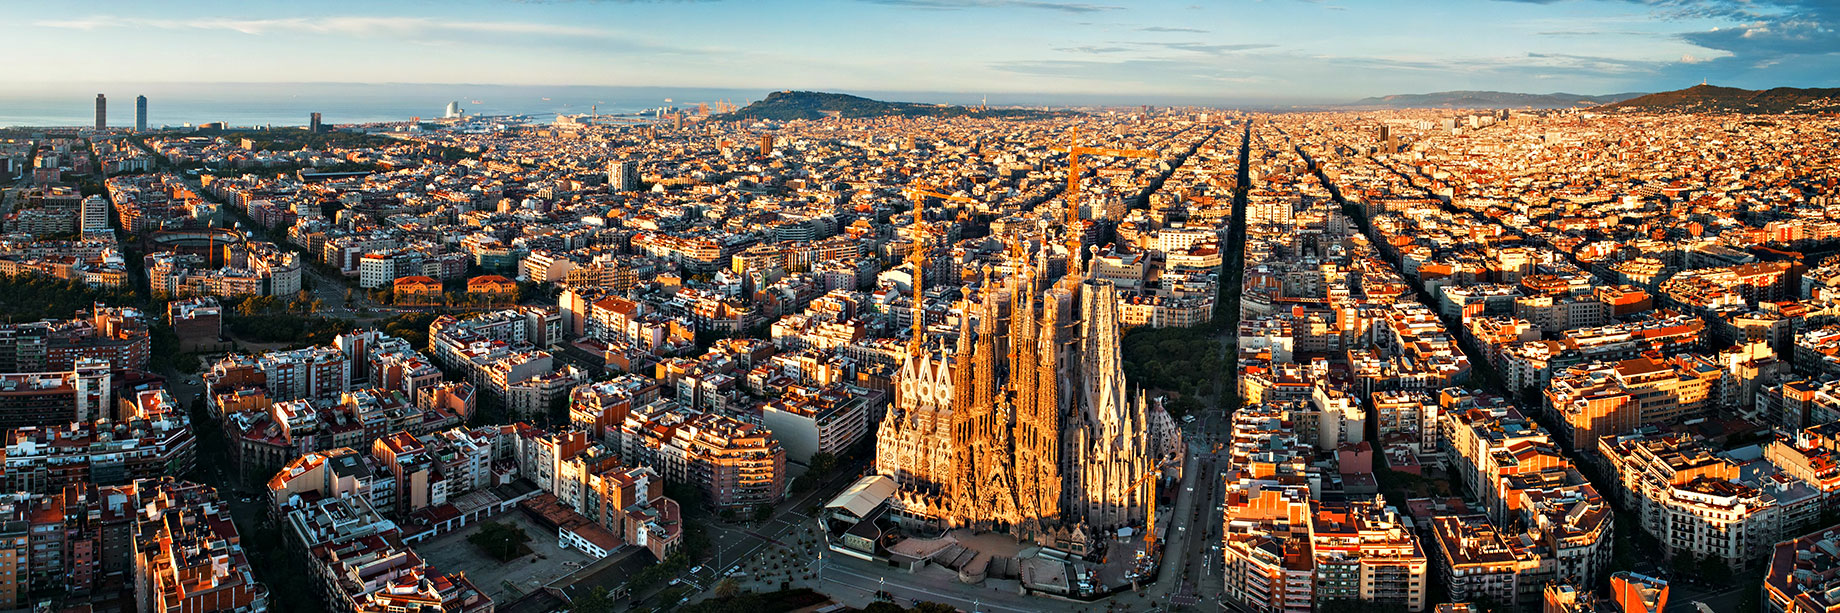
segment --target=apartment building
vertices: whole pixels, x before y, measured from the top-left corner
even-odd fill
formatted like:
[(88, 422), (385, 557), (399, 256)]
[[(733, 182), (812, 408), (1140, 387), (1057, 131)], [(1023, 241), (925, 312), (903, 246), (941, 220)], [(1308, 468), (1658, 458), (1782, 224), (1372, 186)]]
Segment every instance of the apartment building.
[(643, 407), (635, 407), (619, 427), (617, 446), (621, 457), (629, 463), (654, 468), (668, 481), (693, 485), (702, 489), (711, 505), (720, 508), (746, 507), (777, 504), (786, 494), (785, 464), (787, 451), (764, 427), (714, 413), (701, 413), (679, 408), (673, 401), (659, 401)]
[[(1617, 479), (1618, 493), (1635, 512), (1642, 528), (1661, 540), (1670, 555), (1708, 556), (1740, 563), (1760, 559), (1769, 546), (1785, 534), (1781, 514), (1785, 511), (1777, 496), (1753, 484), (1739, 481), (1740, 467), (1732, 460), (1714, 455), (1699, 439), (1687, 436), (1637, 433), (1600, 440), (1599, 451)], [(1816, 498), (1811, 490), (1804, 497)]]
[(71, 369), (63, 371), (23, 372), (0, 374), (0, 428), (9, 429), (89, 421), (109, 415), (118, 382), (107, 361), (80, 357)]
[(5, 470), (0, 480), (9, 491), (47, 493), (86, 483), (113, 485), (189, 472), (195, 464), (197, 446), (187, 414), (164, 389), (139, 392), (122, 400), (117, 412), (89, 421), (74, 421), (58, 426), (24, 426), (8, 431), (4, 457)]
[(70, 320), (50, 320), (0, 325), (0, 372), (10, 373), (70, 370), (81, 359), (105, 360), (111, 368), (145, 370), (152, 355), (147, 316), (137, 308), (97, 306), (77, 313), (78, 317)]
[(1763, 591), (1765, 610), (1771, 613), (1829, 613), (1840, 609), (1840, 528), (1831, 528), (1775, 543), (1764, 578)]
[(1499, 603), (1516, 603), (1522, 592), (1522, 574), (1537, 568), (1538, 562), (1517, 546), (1518, 542), (1498, 531), (1486, 516), (1479, 515), (1446, 515), (1432, 518), (1433, 534), (1439, 549), (1438, 566), (1445, 583), (1450, 601), (1473, 602), (1486, 599)]
[(790, 387), (785, 394), (761, 407), (761, 423), (785, 449), (788, 459), (806, 464), (814, 454), (823, 453), (839, 457), (866, 434), (872, 411), (886, 410), (886, 394), (852, 386), (839, 385), (820, 388)]
[(195, 611), (266, 611), (269, 605), (269, 588), (255, 579), (227, 505), (218, 500), (211, 487), (165, 478), (159, 481), (143, 480), (136, 483), (137, 519), (134, 525), (134, 577), (137, 610), (145, 612), (184, 613)]

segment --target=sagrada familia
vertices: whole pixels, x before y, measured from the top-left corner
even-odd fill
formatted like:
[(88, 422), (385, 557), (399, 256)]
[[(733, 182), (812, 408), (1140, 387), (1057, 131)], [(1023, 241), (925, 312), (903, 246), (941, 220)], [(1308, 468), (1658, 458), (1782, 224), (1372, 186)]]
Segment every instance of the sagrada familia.
[[(1152, 506), (1143, 480), (1165, 468), (1180, 465), (1181, 435), (1168, 415), (1140, 394), (1129, 394), (1122, 370), (1117, 290), (1109, 281), (1082, 278), (1077, 241), (1069, 245), (1063, 267), (1049, 248), (1033, 254), (1017, 240), (1010, 243), (1006, 278), (984, 269), (983, 282), (963, 298), (955, 340), (929, 342), (922, 312), (920, 272), (925, 262), (923, 243), (917, 235), (910, 261), (915, 272), (913, 333), (900, 371), (895, 402), (877, 430), (875, 469), (899, 485), (892, 504), (897, 514), (939, 527), (1007, 532), (1022, 540), (1040, 543), (1085, 542), (1101, 532), (1143, 524)], [(1051, 284), (1046, 277), (1053, 267), (1067, 272)], [(920, 225), (921, 210), (916, 206), (915, 225)]]

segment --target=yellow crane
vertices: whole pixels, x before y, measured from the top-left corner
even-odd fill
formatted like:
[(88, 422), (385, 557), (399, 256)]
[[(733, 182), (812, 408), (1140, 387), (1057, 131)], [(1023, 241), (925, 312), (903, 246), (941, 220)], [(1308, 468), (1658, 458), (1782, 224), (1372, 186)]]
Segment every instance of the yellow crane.
[[(1080, 157), (1088, 155), (1100, 155), (1117, 157), (1144, 158), (1158, 157), (1158, 152), (1145, 150), (1076, 146), (1069, 148), (1069, 176), (1065, 199), (1069, 202), (1070, 211), (1075, 210), (1073, 200), (1079, 192), (1079, 184), (1083, 170), (1080, 163)], [(1073, 220), (1074, 213), (1070, 212), (1069, 219)]]
[(925, 334), (925, 323), (923, 309), (923, 271), (926, 261), (925, 249), (924, 202), (923, 197), (930, 196), (952, 201), (971, 203), (980, 202), (971, 198), (940, 193), (923, 184), (914, 184), (901, 190), (913, 201), (912, 235), (913, 247), (907, 260), (913, 267), (912, 275), (913, 309), (912, 335), (909, 342), (910, 355), (918, 356), (921, 351)]
[[(983, 202), (969, 197), (946, 194), (938, 191), (934, 188), (925, 184), (916, 183), (903, 189), (902, 193), (910, 198), (933, 197), (948, 201), (961, 203), (969, 205), (974, 204), (981, 204)], [(961, 207), (959, 218), (962, 221), (968, 217), (964, 208)]]
[(1073, 144), (1065, 150), (1068, 152), (1068, 184), (1062, 197), (1067, 209), (1066, 227), (1068, 232), (1067, 241), (1071, 262), (1077, 263), (1081, 261), (1079, 245), (1080, 235), (1076, 229), (1079, 225), (1078, 202), (1079, 186), (1083, 170), (1080, 162), (1081, 156), (1092, 155), (1138, 158), (1151, 158), (1160, 156), (1157, 152), (1145, 150), (1079, 146), (1076, 131), (1073, 136)]
[(1141, 485), (1148, 487), (1148, 494), (1146, 499), (1147, 513), (1147, 523), (1144, 538), (1144, 555), (1151, 555), (1155, 548), (1155, 530), (1157, 501), (1156, 496), (1156, 486), (1162, 470), (1175, 460), (1171, 459), (1155, 466), (1132, 485), (1130, 489), (1135, 489)]

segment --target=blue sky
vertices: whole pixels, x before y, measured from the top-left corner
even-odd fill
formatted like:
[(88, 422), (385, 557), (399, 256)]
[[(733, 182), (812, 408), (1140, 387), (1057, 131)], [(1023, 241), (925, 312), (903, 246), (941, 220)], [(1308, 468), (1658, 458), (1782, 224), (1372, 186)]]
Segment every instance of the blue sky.
[(1371, 95), (1462, 89), (1589, 93), (1670, 90), (1705, 81), (1743, 87), (1840, 86), (1840, 0), (893, 0), (523, 1), (496, 0), (287, 2), (274, 0), (127, 2), (7, 2), (0, 6), (0, 22), (19, 25), (8, 44), (29, 59), (0, 70), (13, 83), (76, 84), (128, 82), (369, 82), (716, 87), (850, 91), (1141, 95), (1147, 101), (1340, 101)]

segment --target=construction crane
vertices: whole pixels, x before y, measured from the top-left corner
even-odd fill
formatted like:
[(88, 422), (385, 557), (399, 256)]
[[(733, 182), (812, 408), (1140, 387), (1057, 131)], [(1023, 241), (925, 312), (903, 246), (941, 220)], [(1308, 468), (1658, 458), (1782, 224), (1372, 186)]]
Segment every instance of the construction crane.
[(1101, 155), (1117, 157), (1144, 158), (1159, 157), (1157, 152), (1145, 150), (1096, 147), (1088, 147), (1075, 145), (1069, 149), (1069, 177), (1066, 196), (1069, 204), (1069, 220), (1074, 222), (1077, 214), (1073, 199), (1079, 192), (1079, 186), (1082, 170), (1080, 163), (1081, 156), (1090, 155)]
[(1073, 135), (1073, 144), (1065, 150), (1068, 152), (1068, 184), (1063, 195), (1063, 199), (1067, 209), (1066, 223), (1068, 234), (1067, 240), (1070, 260), (1070, 269), (1074, 268), (1073, 264), (1080, 262), (1079, 245), (1080, 237), (1075, 228), (1079, 226), (1078, 198), (1082, 169), (1079, 158), (1088, 155), (1101, 155), (1117, 157), (1144, 158), (1151, 158), (1160, 156), (1157, 152), (1145, 150), (1079, 146), (1076, 131)]
[(923, 308), (923, 271), (926, 263), (924, 213), (924, 196), (968, 202), (978, 202), (970, 198), (949, 195), (937, 192), (922, 184), (915, 184), (901, 190), (913, 201), (912, 221), (911, 225), (913, 246), (907, 261), (913, 266), (912, 274), (913, 308), (912, 335), (909, 342), (909, 351), (911, 356), (919, 356), (925, 335), (925, 324)]
[(1153, 467), (1135, 483), (1129, 488), (1134, 490), (1141, 485), (1148, 487), (1148, 494), (1146, 499), (1147, 511), (1147, 522), (1144, 540), (1145, 544), (1143, 552), (1146, 556), (1151, 555), (1155, 547), (1156, 497), (1156, 485), (1160, 477), (1162, 470), (1175, 461), (1173, 458)]
[[(918, 183), (902, 189), (902, 193), (910, 198), (933, 197), (948, 201), (968, 204), (982, 204), (982, 201), (963, 196), (959, 196), (942, 193), (927, 185)], [(963, 207), (958, 218), (962, 221), (968, 218)]]

